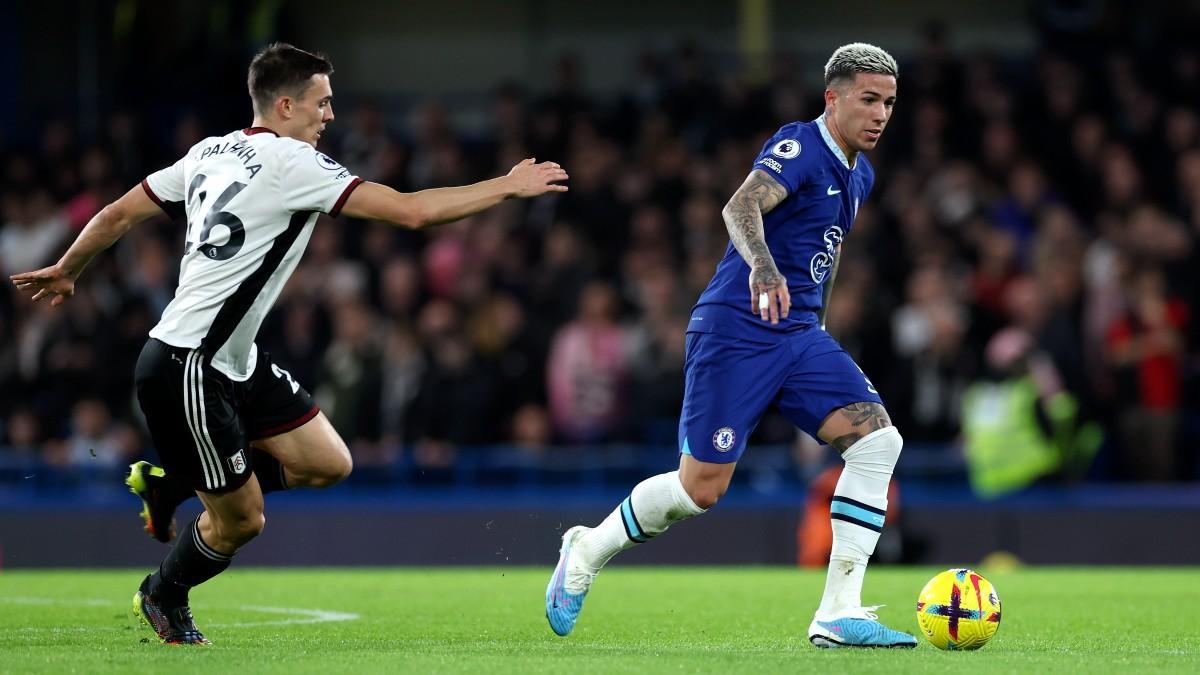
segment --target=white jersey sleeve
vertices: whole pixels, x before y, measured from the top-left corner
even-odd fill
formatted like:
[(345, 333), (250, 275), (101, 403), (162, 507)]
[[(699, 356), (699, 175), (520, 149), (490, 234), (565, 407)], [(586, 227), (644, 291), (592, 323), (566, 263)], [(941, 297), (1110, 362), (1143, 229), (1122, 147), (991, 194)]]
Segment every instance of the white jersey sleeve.
[(150, 198), (162, 209), (173, 216), (182, 215), (182, 205), (185, 196), (184, 175), (184, 166), (185, 158), (181, 158), (172, 165), (155, 172), (146, 177), (142, 182), (142, 187)]
[(284, 174), (286, 182), (282, 186), (284, 208), (294, 212), (317, 211), (336, 217), (350, 194), (363, 181), (333, 159), (309, 145), (301, 144), (290, 154)]

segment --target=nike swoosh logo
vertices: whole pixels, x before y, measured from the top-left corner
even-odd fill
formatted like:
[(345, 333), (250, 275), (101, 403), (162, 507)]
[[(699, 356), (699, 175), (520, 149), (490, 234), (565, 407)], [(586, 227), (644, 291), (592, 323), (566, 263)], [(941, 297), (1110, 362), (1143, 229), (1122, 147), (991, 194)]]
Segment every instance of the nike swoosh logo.
[(827, 189), (827, 194), (828, 196), (832, 196), (841, 193), (841, 190), (834, 190), (833, 186), (829, 186)]

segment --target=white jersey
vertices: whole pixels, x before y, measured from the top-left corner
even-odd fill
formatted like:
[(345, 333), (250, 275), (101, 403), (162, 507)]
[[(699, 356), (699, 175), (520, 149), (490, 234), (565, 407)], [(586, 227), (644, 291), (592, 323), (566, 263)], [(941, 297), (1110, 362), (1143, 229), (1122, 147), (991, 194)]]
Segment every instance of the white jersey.
[(266, 315), (301, 258), (320, 211), (336, 217), (352, 191), (363, 181), (306, 142), (280, 137), (266, 128), (252, 128), (202, 140), (174, 165), (149, 175), (141, 184), (149, 196), (171, 216), (187, 215), (187, 236), (176, 295), (149, 336), (179, 348), (202, 348), (215, 368), (233, 380), (244, 381), (253, 373), (258, 355), (254, 339)]

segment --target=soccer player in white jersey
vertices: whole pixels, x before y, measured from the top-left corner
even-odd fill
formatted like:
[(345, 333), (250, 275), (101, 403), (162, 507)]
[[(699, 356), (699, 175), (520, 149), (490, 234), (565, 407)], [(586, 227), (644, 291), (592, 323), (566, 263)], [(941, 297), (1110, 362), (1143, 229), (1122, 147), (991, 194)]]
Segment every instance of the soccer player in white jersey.
[(558, 164), (525, 159), (504, 176), (463, 187), (441, 188), (406, 194), (358, 178), (315, 147), (333, 115), (329, 60), (280, 42), (262, 50), (250, 63), (248, 85), (255, 116), (251, 127), (201, 141), (173, 165), (157, 172), (99, 212), (54, 266), (10, 277), (18, 289), (57, 305), (73, 296), (76, 281), (90, 260), (138, 223), (162, 212), (188, 219), (178, 290), (140, 355), (135, 375), (138, 398), (164, 469), (136, 464), (128, 482), (145, 503), (146, 528), (160, 540), (168, 541), (174, 507), (194, 490), (205, 510), (184, 532), (153, 574), (146, 576), (134, 598), (135, 610), (165, 644), (209, 644), (195, 625), (188, 604), (188, 591), (227, 569), (235, 553), (265, 528), (263, 493), (294, 487), (325, 487), (348, 476), (353, 462), (344, 442), (299, 383), (253, 343), (261, 322), (299, 261), (319, 213), (342, 214), (416, 228), (457, 220), (516, 197), (526, 198), (568, 189), (559, 183), (569, 177)]
[(840, 450), (845, 465), (831, 502), (832, 549), (824, 594), (807, 633), (817, 647), (914, 647), (917, 639), (879, 623), (872, 607), (862, 607), (861, 592), (866, 566), (884, 524), (888, 486), (903, 443), (873, 385), (823, 326), (843, 240), (874, 183), (874, 170), (864, 153), (874, 148), (889, 120), (896, 98), (898, 70), (892, 57), (877, 47), (856, 42), (835, 50), (825, 68), (825, 112), (814, 121), (786, 123), (763, 147), (744, 182), (722, 211), (731, 242), (710, 283), (694, 307), (687, 331), (684, 402), (679, 425), (679, 470), (647, 478), (596, 528), (572, 527), (564, 534), (559, 563), (546, 591), (546, 614), (552, 629), (561, 636), (571, 632), (597, 572), (616, 553), (657, 536), (674, 523), (706, 512), (725, 492), (748, 439), (767, 408), (773, 406), (798, 427)]

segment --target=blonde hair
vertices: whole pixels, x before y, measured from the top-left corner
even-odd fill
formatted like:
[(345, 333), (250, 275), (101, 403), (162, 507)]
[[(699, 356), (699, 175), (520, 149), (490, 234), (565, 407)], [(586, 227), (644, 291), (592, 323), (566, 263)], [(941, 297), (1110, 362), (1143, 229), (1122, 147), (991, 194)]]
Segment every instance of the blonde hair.
[(837, 80), (848, 78), (852, 79), (856, 73), (874, 73), (891, 76), (898, 79), (898, 68), (895, 60), (887, 51), (870, 44), (858, 42), (844, 45), (835, 50), (825, 67), (825, 83), (827, 87)]

